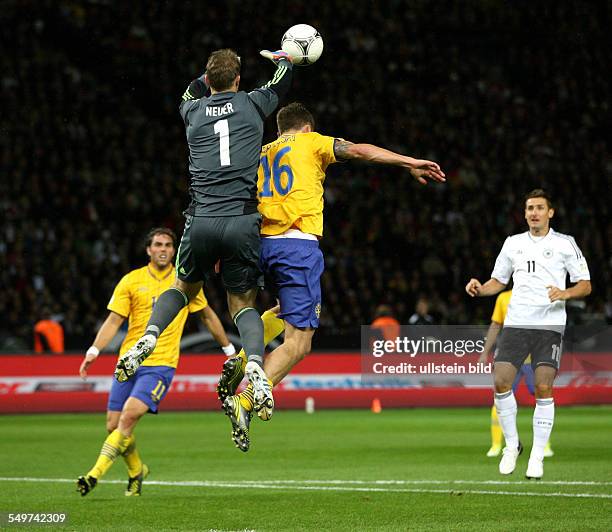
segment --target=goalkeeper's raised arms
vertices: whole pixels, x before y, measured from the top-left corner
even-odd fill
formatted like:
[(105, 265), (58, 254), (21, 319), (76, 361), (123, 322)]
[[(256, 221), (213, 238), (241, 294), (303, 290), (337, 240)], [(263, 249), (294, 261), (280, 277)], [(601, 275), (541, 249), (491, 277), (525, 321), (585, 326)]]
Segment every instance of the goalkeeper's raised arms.
[(293, 62), (293, 58), (286, 52), (282, 50), (273, 51), (265, 50), (260, 51), (260, 55), (272, 61), (276, 64), (283, 59)]

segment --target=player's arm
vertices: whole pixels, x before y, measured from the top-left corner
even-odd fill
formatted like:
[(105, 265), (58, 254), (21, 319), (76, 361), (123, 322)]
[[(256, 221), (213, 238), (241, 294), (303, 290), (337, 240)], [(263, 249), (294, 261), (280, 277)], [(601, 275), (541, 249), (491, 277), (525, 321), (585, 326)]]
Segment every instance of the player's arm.
[(573, 286), (564, 290), (562, 290), (554, 286), (547, 286), (549, 298), (551, 302), (568, 300), (571, 299), (579, 299), (588, 296), (592, 290), (591, 282), (588, 280), (580, 280)]
[(216, 313), (210, 306), (207, 306), (200, 311), (200, 317), (203, 323), (210, 332), (213, 337), (219, 344), (226, 355), (231, 356), (236, 353), (234, 346), (229, 340), (222, 324)]
[(263, 86), (250, 92), (249, 97), (251, 101), (255, 106), (263, 120), (272, 114), (280, 102), (288, 93), (291, 87), (293, 66), (290, 56), (283, 51), (271, 52), (265, 50), (259, 53), (263, 56), (272, 60), (277, 66), (276, 70), (271, 80)]
[(491, 351), (496, 342), (498, 336), (503, 326), (503, 324), (496, 321), (492, 320), (486, 335), (484, 348), (478, 360), (480, 362), (486, 362)]
[(490, 279), (482, 285), (478, 279), (472, 278), (467, 284), (465, 288), (466, 292), (472, 297), (485, 297), (495, 295), (502, 291), (507, 285), (494, 278)]
[(181, 102), (181, 105), (187, 101), (199, 99), (205, 96), (208, 89), (204, 81), (204, 76), (200, 76), (191, 82), (190, 84), (183, 94)]
[(341, 139), (335, 139), (334, 144), (334, 153), (337, 160), (343, 161), (354, 159), (366, 161), (373, 163), (391, 165), (406, 168), (417, 181), (422, 184), (427, 184), (426, 178), (436, 181), (445, 182), (445, 175), (437, 163), (427, 160), (417, 159), (407, 156), (370, 144), (357, 144)]
[(111, 311), (99, 330), (93, 343), (87, 351), (84, 359), (80, 367), (79, 372), (80, 376), (86, 380), (88, 367), (95, 361), (101, 350), (103, 350), (117, 333), (123, 323), (125, 318), (115, 312)]

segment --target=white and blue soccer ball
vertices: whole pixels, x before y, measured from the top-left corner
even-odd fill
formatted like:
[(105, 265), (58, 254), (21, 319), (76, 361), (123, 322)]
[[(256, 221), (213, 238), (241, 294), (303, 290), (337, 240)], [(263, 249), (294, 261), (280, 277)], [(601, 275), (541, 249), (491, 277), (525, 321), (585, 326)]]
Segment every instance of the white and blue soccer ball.
[(310, 65), (317, 61), (322, 54), (324, 45), (322, 37), (315, 28), (307, 24), (297, 24), (288, 29), (283, 36), (281, 42), (281, 49), (292, 56), (294, 65), (305, 66)]

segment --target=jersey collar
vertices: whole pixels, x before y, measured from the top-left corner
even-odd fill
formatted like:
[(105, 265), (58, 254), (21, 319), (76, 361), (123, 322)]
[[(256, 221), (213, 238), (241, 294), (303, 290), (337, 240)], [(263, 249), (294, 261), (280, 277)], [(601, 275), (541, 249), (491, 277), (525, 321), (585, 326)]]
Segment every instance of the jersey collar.
[(164, 270), (158, 271), (149, 264), (147, 266), (147, 270), (150, 276), (154, 278), (155, 280), (160, 281), (164, 280), (174, 273), (174, 266), (170, 265)]
[(545, 240), (550, 236), (552, 235), (554, 231), (550, 226), (548, 232), (545, 236), (540, 238), (536, 241), (528, 229), (527, 234), (527, 235), (530, 240), (532, 243), (537, 244)]

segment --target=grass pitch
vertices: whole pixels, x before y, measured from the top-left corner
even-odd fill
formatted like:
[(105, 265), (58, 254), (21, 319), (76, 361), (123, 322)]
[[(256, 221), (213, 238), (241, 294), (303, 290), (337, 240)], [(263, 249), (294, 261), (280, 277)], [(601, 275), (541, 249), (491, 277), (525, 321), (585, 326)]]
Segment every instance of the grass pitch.
[(441, 409), (385, 410), (377, 416), (368, 411), (324, 411), (309, 415), (302, 412), (278, 411), (268, 424), (255, 419), (252, 424), (252, 448), (243, 454), (230, 443), (230, 423), (222, 413), (164, 413), (143, 419), (136, 432), (140, 453), (152, 471), (140, 498), (124, 497), (127, 474), (121, 458), (90, 495), (82, 498), (75, 490), (74, 480), (91, 467), (105, 438), (104, 415), (0, 416), (0, 512), (68, 512), (68, 524), (51, 528), (71, 530), (443, 530), (609, 530), (612, 520), (612, 411), (610, 407), (558, 407), (552, 441), (556, 456), (545, 461), (545, 477), (541, 482), (524, 480), (531, 437), (531, 408), (519, 409), (519, 430), (526, 449), (513, 476), (501, 477), (497, 472), (497, 460), (484, 457), (489, 444), (489, 409)]

